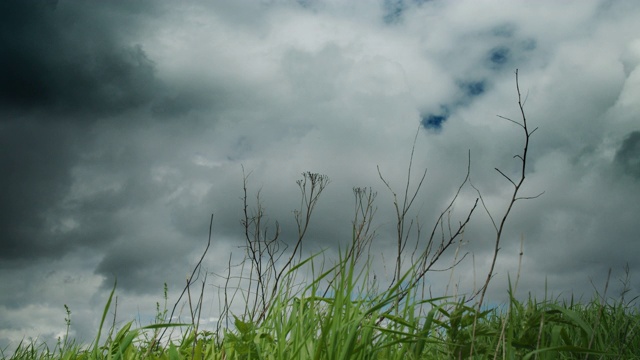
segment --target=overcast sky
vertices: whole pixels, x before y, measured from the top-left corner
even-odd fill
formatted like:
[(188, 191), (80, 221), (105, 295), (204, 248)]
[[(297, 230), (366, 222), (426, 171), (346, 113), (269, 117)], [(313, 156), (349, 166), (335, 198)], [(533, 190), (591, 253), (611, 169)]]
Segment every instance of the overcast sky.
[[(397, 192), (402, 193), (413, 139), (418, 129), (412, 181), (427, 167), (427, 177), (412, 213), (428, 229), (464, 178), (470, 150), (472, 179), (494, 216), (505, 211), (512, 186), (494, 167), (516, 178), (524, 137), (521, 129), (496, 114), (520, 121), (514, 73), (517, 68), (530, 127), (539, 127), (531, 138), (527, 178), (521, 196), (543, 196), (516, 203), (504, 235), (496, 276), (488, 294), (493, 304), (505, 300), (508, 275), (517, 273), (521, 237), (525, 242), (518, 296), (553, 294), (591, 299), (594, 289), (603, 292), (609, 268), (613, 269), (608, 295), (617, 296), (628, 263), (633, 296), (640, 292), (640, 78), (640, 3), (634, 0), (528, 1), (327, 0), (157, 1), (15, 1), (0, 2), (0, 235), (0, 349), (36, 335), (47, 341), (64, 333), (65, 303), (72, 311), (72, 335), (90, 342), (116, 276), (118, 280), (118, 321), (138, 320), (148, 325), (167, 282), (171, 306), (206, 244), (210, 215), (214, 214), (213, 244), (203, 269), (224, 275), (230, 252), (242, 253), (242, 165), (249, 175), (250, 196), (259, 190), (270, 220), (278, 220), (288, 236), (300, 195), (296, 182), (306, 170), (326, 174), (331, 180), (317, 206), (304, 249), (334, 251), (350, 241), (354, 186), (370, 186), (378, 193), (374, 252), (377, 276), (388, 277), (393, 264), (394, 207), (389, 192), (378, 176), (377, 166)], [(466, 232), (461, 252), (469, 254), (453, 275), (461, 293), (470, 292), (489, 268), (494, 234), (488, 215), (478, 208)], [(216, 276), (209, 276), (203, 318), (217, 317)], [(467, 187), (455, 207), (456, 217), (467, 212), (478, 193)], [(440, 288), (449, 273), (432, 277), (433, 289)]]

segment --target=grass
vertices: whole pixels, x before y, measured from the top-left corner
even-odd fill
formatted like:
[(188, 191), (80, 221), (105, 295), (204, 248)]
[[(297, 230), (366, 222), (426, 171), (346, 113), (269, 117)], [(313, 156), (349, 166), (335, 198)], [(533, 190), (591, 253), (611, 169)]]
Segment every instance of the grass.
[[(294, 211), (298, 231), (295, 239), (286, 242), (280, 239), (280, 225), (269, 226), (258, 192), (255, 205), (249, 206), (248, 175), (244, 176), (243, 217), (245, 257), (239, 264), (229, 264), (225, 285), (220, 290), (221, 316), (215, 331), (203, 330), (199, 322), (207, 273), (202, 274), (201, 265), (211, 243), (211, 224), (207, 246), (170, 315), (166, 306), (167, 290), (165, 285), (165, 307), (158, 305), (156, 323), (135, 328), (133, 320), (117, 330), (112, 326), (105, 335), (102, 331), (116, 288), (115, 284), (104, 308), (97, 336), (91, 344), (79, 344), (68, 337), (72, 313), (67, 306), (67, 335), (51, 349), (45, 344), (21, 342), (13, 349), (0, 349), (2, 358), (35, 360), (62, 359), (162, 359), (299, 360), (525, 359), (640, 359), (640, 315), (634, 299), (626, 300), (629, 279), (622, 281), (626, 288), (619, 299), (608, 298), (606, 290), (587, 303), (528, 297), (524, 302), (515, 296), (519, 275), (513, 285), (509, 279), (508, 303), (492, 309), (482, 305), (492, 277), (504, 227), (516, 201), (534, 199), (541, 195), (523, 197), (519, 192), (525, 179), (529, 141), (536, 129), (529, 130), (515, 72), (521, 122), (502, 117), (522, 128), (525, 138), (523, 151), (513, 157), (521, 162), (521, 176), (513, 179), (495, 168), (514, 188), (502, 214), (492, 213), (486, 206), (480, 190), (470, 181), (470, 160), (467, 169), (467, 175), (450, 202), (437, 219), (429, 235), (410, 211), (426, 176), (426, 169), (414, 187), (411, 182), (414, 140), (405, 187), (398, 196), (378, 168), (380, 178), (392, 195), (396, 212), (397, 249), (392, 279), (382, 288), (371, 271), (371, 244), (376, 234), (373, 226), (375, 193), (369, 188), (354, 188), (355, 201), (352, 239), (341, 251), (336, 262), (329, 264), (322, 260), (323, 252), (303, 258), (302, 243), (320, 195), (329, 183), (328, 176), (307, 172), (297, 183), (301, 193), (300, 208)], [(466, 226), (480, 201), (495, 230), (494, 252), (484, 285), (466, 298), (458, 296), (427, 297), (426, 277), (444, 258), (453, 259), (452, 271), (465, 256), (458, 257)], [(461, 219), (452, 219), (453, 204), (467, 184), (477, 192), (479, 198)], [(190, 324), (170, 323), (180, 301), (188, 304)], [(203, 276), (199, 297), (191, 295), (192, 284)], [(231, 305), (239, 302), (245, 309), (239, 313), (232, 313)], [(165, 337), (167, 331), (180, 334)], [(232, 277), (232, 267), (240, 275)]]
[[(511, 296), (508, 305), (479, 312), (464, 299), (439, 298), (421, 299), (417, 287), (405, 288), (399, 284), (410, 283), (411, 270), (406, 272), (403, 281), (381, 292), (361, 285), (369, 283), (367, 267), (358, 269), (352, 257), (343, 256), (334, 267), (318, 275), (308, 284), (292, 286), (289, 282), (303, 266), (311, 264), (312, 258), (306, 259), (286, 273), (283, 278), (288, 286), (281, 287), (263, 320), (259, 324), (234, 316), (234, 326), (218, 333), (202, 330), (196, 333), (192, 324), (157, 324), (135, 328), (132, 321), (117, 329), (110, 329), (103, 340), (100, 331), (92, 345), (82, 346), (66, 339), (50, 350), (46, 345), (20, 344), (8, 359), (258, 359), (483, 359), (640, 359), (640, 316), (635, 306), (622, 300), (604, 302), (598, 297), (586, 303), (529, 299), (522, 302)], [(182, 336), (159, 345), (156, 341), (158, 329), (173, 327), (182, 329)], [(103, 311), (103, 324), (115, 291), (115, 285)], [(323, 296), (323, 287), (331, 278), (329, 296)], [(402, 302), (395, 302), (400, 294), (405, 294)]]

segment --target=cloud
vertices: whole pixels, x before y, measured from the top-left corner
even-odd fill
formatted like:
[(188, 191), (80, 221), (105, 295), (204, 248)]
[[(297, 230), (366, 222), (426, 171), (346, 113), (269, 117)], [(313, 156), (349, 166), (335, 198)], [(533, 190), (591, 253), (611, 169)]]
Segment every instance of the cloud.
[[(3, 123), (0, 137), (7, 151), (0, 153), (0, 164), (4, 170), (5, 175), (0, 178), (0, 184), (3, 190), (0, 194), (0, 200), (2, 216), (0, 222), (4, 229), (4, 233), (0, 258), (5, 260), (32, 256), (36, 257), (48, 254), (54, 256), (72, 244), (66, 245), (48, 237), (43, 230), (47, 227), (47, 213), (50, 209), (50, 205), (59, 202), (64, 196), (65, 191), (71, 186), (72, 181), (67, 168), (74, 162), (70, 147), (75, 141), (73, 134), (66, 125), (46, 126), (31, 119), (24, 119), (19, 123), (15, 122)], [(42, 241), (45, 237), (49, 241)]]
[(640, 179), (640, 131), (634, 131), (626, 137), (615, 154), (615, 160), (622, 169), (625, 174), (635, 177)]
[[(3, 107), (18, 110), (39, 110), (54, 113), (69, 113), (114, 114), (140, 105), (151, 100), (158, 84), (154, 76), (154, 64), (146, 55), (142, 45), (122, 43), (117, 33), (113, 31), (115, 26), (130, 28), (130, 24), (118, 18), (118, 8), (103, 9), (110, 12), (116, 19), (112, 24), (97, 16), (94, 8), (87, 8), (87, 5), (65, 3), (63, 7), (48, 3), (31, 4), (17, 1), (9, 1), (2, 4), (2, 32), (7, 35), (3, 40), (4, 55), (0, 61), (3, 80), (0, 90), (0, 101)], [(125, 6), (126, 10), (132, 10), (130, 6)]]

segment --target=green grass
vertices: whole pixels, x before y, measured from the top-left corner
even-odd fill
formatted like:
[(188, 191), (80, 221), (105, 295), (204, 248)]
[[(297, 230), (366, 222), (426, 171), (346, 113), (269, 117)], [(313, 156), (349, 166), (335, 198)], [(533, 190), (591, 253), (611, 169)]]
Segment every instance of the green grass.
[[(193, 332), (193, 324), (157, 324), (136, 328), (130, 322), (118, 329), (110, 329), (106, 335), (99, 332), (92, 345), (81, 345), (67, 339), (50, 350), (45, 344), (21, 343), (9, 359), (307, 359), (533, 359), (640, 359), (640, 316), (635, 307), (622, 300), (603, 302), (597, 299), (583, 304), (579, 303), (529, 299), (521, 303), (512, 296), (508, 305), (480, 312), (462, 298), (421, 299), (417, 286), (406, 288), (398, 284), (409, 284), (412, 271), (407, 271), (401, 282), (382, 291), (363, 285), (370, 284), (367, 267), (357, 267), (353, 257), (343, 257), (334, 267), (318, 275), (308, 284), (293, 286), (291, 281), (303, 266), (310, 266), (312, 258), (303, 261), (284, 275), (286, 286), (281, 287), (263, 319), (258, 323), (236, 316), (232, 328), (223, 330), (218, 334), (206, 331)], [(159, 346), (156, 342), (158, 330), (166, 327), (176, 327), (182, 330), (182, 337)], [(115, 290), (115, 285), (103, 311), (102, 325), (111, 306)], [(404, 300), (396, 301), (401, 294)]]

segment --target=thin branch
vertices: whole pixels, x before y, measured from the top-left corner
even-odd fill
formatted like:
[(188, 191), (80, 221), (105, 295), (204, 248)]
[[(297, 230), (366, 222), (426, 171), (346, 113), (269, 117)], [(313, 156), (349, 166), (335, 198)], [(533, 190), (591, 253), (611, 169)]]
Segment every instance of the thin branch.
[(495, 115), (498, 117), (509, 121), (521, 127), (523, 127), (523, 125), (518, 122), (506, 117), (499, 115)]
[(541, 196), (546, 192), (544, 191), (534, 196), (528, 196), (518, 197), (514, 199), (516, 200), (526, 200), (535, 199)]
[[(170, 316), (167, 324), (170, 324), (173, 318), (176, 309), (179, 303), (193, 282), (198, 279), (200, 272), (202, 263), (207, 253), (211, 243), (212, 232), (213, 220), (213, 213), (210, 219), (209, 234), (207, 244), (199, 260), (195, 266), (193, 270), (191, 275), (187, 279), (187, 283), (178, 299), (177, 300), (174, 305)], [(161, 335), (157, 340), (158, 345), (169, 327), (165, 327)], [(196, 275), (196, 271), (198, 275), (194, 279), (194, 275)]]
[(488, 208), (480, 191), (477, 187), (470, 182), (472, 188), (476, 191), (485, 211), (489, 217), (496, 232), (498, 231), (498, 228), (496, 223), (491, 213)]
[[(523, 199), (528, 199), (528, 197), (519, 197), (518, 194), (526, 178), (526, 172), (530, 139), (533, 132), (529, 130), (519, 85), (518, 70), (515, 70), (515, 78), (518, 101), (518, 105), (522, 119), (521, 123), (512, 120), (502, 116), (498, 116), (519, 126), (523, 129), (525, 140), (524, 147), (521, 154), (514, 156), (521, 160), (521, 171), (520, 178), (517, 183), (508, 178), (506, 175), (496, 168), (496, 170), (511, 182), (514, 186), (513, 193), (501, 220), (499, 227), (496, 228), (496, 235), (492, 260), (485, 282), (480, 291), (480, 298), (477, 304), (477, 313), (479, 313), (483, 304), (488, 287), (493, 277), (498, 254), (501, 248), (500, 246), (503, 232), (505, 228), (506, 221), (510, 214), (516, 201)], [(475, 317), (472, 337), (475, 336), (477, 316)], [(541, 193), (532, 199), (542, 195)], [(472, 344), (471, 353), (473, 350), (473, 342)], [(496, 227), (494, 222), (494, 228)]]
[(494, 169), (497, 171), (510, 182), (516, 187), (517, 187), (517, 186), (514, 181), (513, 181), (506, 175), (500, 170), (497, 168)]

